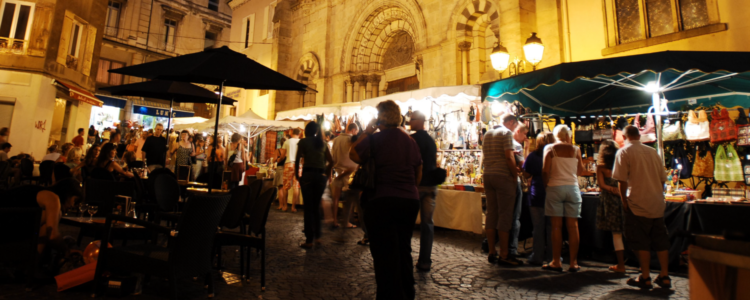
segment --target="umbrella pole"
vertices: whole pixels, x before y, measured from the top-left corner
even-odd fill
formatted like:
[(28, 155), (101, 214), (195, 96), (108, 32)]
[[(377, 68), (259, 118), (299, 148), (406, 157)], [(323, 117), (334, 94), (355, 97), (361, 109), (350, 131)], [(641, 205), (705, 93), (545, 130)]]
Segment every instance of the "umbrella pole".
[(170, 101), (170, 109), (168, 118), (167, 135), (167, 139), (166, 137), (167, 143), (166, 152), (164, 165), (165, 169), (167, 166), (168, 154), (170, 146), (169, 144), (169, 140), (170, 134), (169, 134), (171, 123), (172, 116), (173, 112), (173, 103), (174, 99), (173, 97)]
[(660, 96), (658, 92), (652, 94), (652, 98), (654, 110), (655, 114), (654, 113), (655, 120), (657, 140), (657, 151), (662, 160), (664, 160), (664, 155), (663, 142), (662, 131), (661, 112), (662, 110)]
[(212, 164), (217, 163), (215, 162), (217, 143), (218, 145), (218, 130), (223, 94), (224, 81), (221, 82), (220, 88), (219, 99), (217, 105), (214, 132), (212, 149), (209, 160), (209, 185), (208, 189), (209, 193), (211, 193), (213, 185), (215, 175), (216, 171), (212, 169)]

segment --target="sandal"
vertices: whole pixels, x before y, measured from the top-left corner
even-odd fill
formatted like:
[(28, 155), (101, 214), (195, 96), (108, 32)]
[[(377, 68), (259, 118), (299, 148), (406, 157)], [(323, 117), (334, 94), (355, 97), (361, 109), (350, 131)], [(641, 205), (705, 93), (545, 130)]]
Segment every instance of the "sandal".
[(628, 279), (627, 284), (631, 286), (638, 287), (642, 289), (652, 289), (653, 285), (650, 277), (646, 279), (643, 278), (639, 276), (637, 277)]
[(612, 272), (620, 274), (624, 274), (626, 273), (626, 269), (621, 270), (617, 268), (619, 267), (615, 265), (613, 266), (608, 267), (608, 270)]
[(358, 246), (359, 245), (365, 245), (369, 244), (369, 239), (365, 238), (361, 239), (363, 240), (357, 241)]
[(657, 276), (654, 280), (654, 282), (662, 288), (666, 289), (670, 289), (672, 286), (671, 282), (671, 278), (668, 276), (660, 277), (662, 276)]
[(357, 226), (353, 224), (348, 224), (346, 228), (350, 229), (357, 228)]
[(314, 244), (312, 243), (303, 243), (298, 246), (304, 249), (311, 250), (314, 248)]
[(581, 267), (580, 266), (576, 266), (574, 269), (574, 267), (570, 267), (568, 270), (568, 272), (573, 273), (575, 273), (581, 270)]
[(562, 273), (563, 272), (563, 268), (561, 267), (556, 267), (558, 268), (552, 267), (548, 263), (547, 265), (543, 265), (542, 268), (543, 270), (554, 271)]

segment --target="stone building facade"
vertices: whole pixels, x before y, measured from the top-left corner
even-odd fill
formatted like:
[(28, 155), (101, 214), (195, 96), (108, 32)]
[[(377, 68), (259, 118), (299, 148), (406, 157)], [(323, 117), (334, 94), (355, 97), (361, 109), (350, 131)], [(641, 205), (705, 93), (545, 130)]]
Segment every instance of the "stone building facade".
[[(651, 0), (363, 0), (278, 0), (274, 2), (272, 41), (269, 61), (268, 44), (247, 50), (246, 54), (282, 73), (306, 84), (312, 89), (307, 92), (272, 92), (266, 100), (269, 119), (275, 112), (305, 106), (356, 101), (402, 91), (420, 88), (484, 83), (509, 76), (510, 69), (500, 74), (492, 68), (489, 56), (496, 44), (501, 43), (526, 72), (535, 68), (525, 60), (523, 46), (534, 31), (542, 39), (545, 49), (542, 61), (537, 65), (537, 69), (568, 62), (668, 50), (696, 51), (701, 50), (734, 51), (748, 51), (750, 34), (741, 18), (750, 12), (743, 0)], [(262, 1), (233, 0), (229, 3), (233, 10), (233, 41), (240, 37), (238, 23), (251, 11), (259, 11), (268, 4)], [(248, 100), (254, 104), (260, 101)]]
[(0, 5), (0, 71), (0, 128), (7, 126), (10, 130), (9, 142), (13, 145), (11, 156), (20, 153), (33, 153), (37, 159), (41, 159), (48, 145), (70, 141), (79, 127), (87, 127), (92, 106), (100, 103), (91, 94), (94, 90), (102, 38), (106, 1), (96, 0), (67, 1), (63, 0), (1, 0)]
[[(108, 73), (107, 70), (149, 62), (201, 51), (207, 48), (213, 48), (228, 44), (231, 28), (231, 11), (225, 0), (103, 0), (106, 4), (105, 23), (99, 68), (100, 72), (96, 79), (96, 88), (139, 82), (141, 78)], [(152, 114), (164, 111), (169, 108), (169, 101), (154, 99), (141, 99), (127, 98), (125, 106), (120, 109), (118, 120), (130, 120), (143, 124), (143, 118), (133, 113), (134, 105), (138, 108), (145, 107)], [(195, 114), (206, 118), (211, 117), (213, 109), (207, 109), (205, 104), (184, 104), (175, 104), (179, 116)]]

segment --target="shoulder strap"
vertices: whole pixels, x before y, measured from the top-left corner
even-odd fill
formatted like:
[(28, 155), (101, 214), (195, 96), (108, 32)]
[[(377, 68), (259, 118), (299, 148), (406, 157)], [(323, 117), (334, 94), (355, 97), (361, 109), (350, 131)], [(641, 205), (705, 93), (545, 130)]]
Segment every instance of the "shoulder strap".
[(556, 150), (555, 151), (555, 146), (554, 143), (551, 147), (551, 150), (553, 154), (553, 157), (557, 157)]

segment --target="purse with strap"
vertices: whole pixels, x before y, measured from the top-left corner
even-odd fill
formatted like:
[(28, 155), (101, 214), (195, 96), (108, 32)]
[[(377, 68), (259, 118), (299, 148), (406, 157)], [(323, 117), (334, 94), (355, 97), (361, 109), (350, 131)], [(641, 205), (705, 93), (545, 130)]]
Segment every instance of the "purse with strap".
[(681, 125), (681, 121), (677, 120), (672, 123), (663, 126), (662, 131), (663, 141), (680, 141), (685, 139), (685, 135), (683, 131), (683, 127)]
[(723, 144), (718, 146), (715, 162), (714, 172), (714, 176), (717, 181), (744, 181), (744, 178), (741, 164), (738, 156), (734, 148), (731, 144), (726, 145), (726, 148)]
[(691, 110), (688, 116), (688, 120), (685, 125), (685, 133), (687, 141), (708, 141), (710, 138), (709, 126), (709, 122), (707, 119), (707, 115), (704, 110), (700, 110), (697, 117), (695, 111)]
[(692, 175), (697, 177), (701, 177), (712, 178), (714, 175), (714, 160), (710, 150), (706, 150), (705, 154), (701, 155), (701, 151), (696, 151), (695, 160), (692, 171)]
[(639, 129), (641, 138), (640, 139), (641, 143), (647, 144), (656, 142), (655, 125), (651, 113), (648, 113), (646, 117), (646, 123), (645, 127), (641, 128), (640, 125), (640, 114), (635, 118), (634, 125)]
[(714, 109), (712, 113), (712, 120), (710, 123), (710, 142), (715, 143), (726, 142), (736, 140), (738, 136), (737, 133), (737, 129), (734, 121), (729, 118), (728, 112), (725, 108), (720, 110)]
[(373, 141), (371, 135), (367, 137), (370, 145), (369, 150), (369, 156), (365, 162), (359, 166), (353, 177), (350, 187), (351, 189), (360, 190), (371, 190), (375, 188), (375, 163), (373, 153)]
[(750, 146), (750, 120), (747, 116), (743, 108), (738, 108), (739, 116), (736, 121), (737, 133), (737, 146)]

